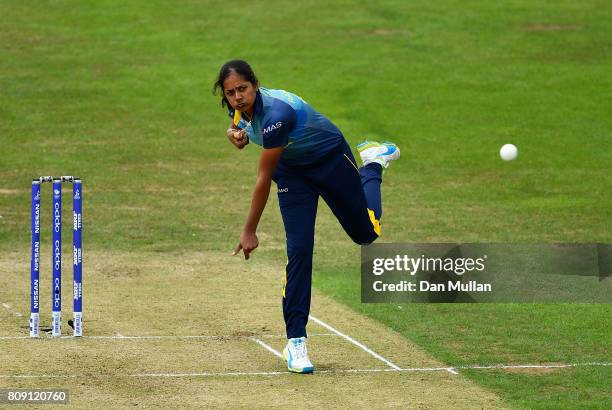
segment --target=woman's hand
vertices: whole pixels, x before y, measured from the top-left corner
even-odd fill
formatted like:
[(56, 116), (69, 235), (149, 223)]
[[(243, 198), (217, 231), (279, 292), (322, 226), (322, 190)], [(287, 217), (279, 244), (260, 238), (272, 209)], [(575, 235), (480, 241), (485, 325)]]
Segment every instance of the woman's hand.
[(238, 130), (230, 127), (227, 131), (227, 136), (229, 140), (236, 148), (241, 149), (245, 147), (249, 143), (249, 139), (247, 135), (246, 130)]
[(241, 249), (243, 251), (245, 259), (249, 259), (251, 253), (257, 248), (259, 243), (256, 233), (244, 230), (246, 231), (242, 232), (239, 243), (232, 254), (232, 256), (239, 254)]

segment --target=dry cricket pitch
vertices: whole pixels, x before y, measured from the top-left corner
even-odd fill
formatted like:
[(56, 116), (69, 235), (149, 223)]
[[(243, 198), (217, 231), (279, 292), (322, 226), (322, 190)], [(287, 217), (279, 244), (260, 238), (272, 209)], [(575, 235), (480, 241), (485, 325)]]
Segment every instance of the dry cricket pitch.
[[(68, 337), (54, 341), (45, 335), (38, 340), (28, 339), (27, 323), (29, 314), (28, 255), (13, 253), (0, 259), (0, 272), (7, 285), (0, 293), (0, 388), (61, 388), (70, 390), (70, 406), (87, 408), (132, 407), (136, 406), (181, 408), (190, 407), (334, 407), (497, 408), (506, 406), (496, 395), (474, 384), (455, 371), (434, 360), (397, 333), (317, 292), (313, 292), (312, 315), (309, 325), (309, 352), (316, 369), (313, 375), (288, 374), (284, 361), (277, 356), (286, 342), (280, 302), (283, 266), (271, 266), (256, 259), (248, 261), (213, 252), (182, 254), (89, 252), (84, 267), (84, 337), (78, 340)], [(50, 322), (50, 269), (43, 262), (41, 272), (41, 324), (43, 328)], [(64, 296), (63, 333), (70, 334), (66, 321), (71, 317), (71, 299)], [(67, 263), (63, 279), (63, 295), (71, 295), (72, 276)]]

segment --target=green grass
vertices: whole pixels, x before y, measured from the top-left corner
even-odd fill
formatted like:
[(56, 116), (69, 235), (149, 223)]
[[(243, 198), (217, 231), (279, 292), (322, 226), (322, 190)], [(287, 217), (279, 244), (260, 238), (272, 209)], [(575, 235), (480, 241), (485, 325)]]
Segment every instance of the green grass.
[[(606, 1), (445, 1), (316, 2), (222, 2), (218, 1), (140, 2), (4, 2), (0, 3), (0, 140), (2, 144), (0, 207), (0, 250), (26, 250), (29, 245), (29, 180), (36, 175), (78, 174), (84, 178), (85, 249), (178, 251), (233, 249), (246, 214), (256, 170), (257, 148), (238, 153), (226, 143), (223, 131), (229, 121), (210, 91), (220, 64), (236, 56), (250, 60), (264, 86), (295, 91), (336, 123), (353, 145), (363, 138), (389, 138), (401, 145), (403, 158), (388, 171), (384, 185), (384, 242), (612, 242), (612, 207), (612, 125), (610, 92), (612, 88), (612, 7)], [(401, 332), (439, 358), (453, 364), (610, 361), (610, 305), (442, 305), (366, 306), (358, 304), (358, 248), (351, 244), (324, 205), (318, 218), (315, 283), (319, 288)], [(465, 372), (469, 377), (499, 392), (514, 406), (532, 408), (611, 407), (609, 368), (587, 368), (544, 374), (512, 374), (501, 372)], [(283, 233), (275, 198), (271, 199), (260, 227), (261, 248), (256, 257), (283, 262)], [(519, 147), (519, 160), (503, 164), (496, 153), (508, 141)]]
[[(610, 363), (609, 339), (612, 322), (609, 305), (557, 304), (360, 304), (358, 274), (351, 280), (337, 271), (326, 271), (318, 276), (317, 285), (355, 309), (380, 321), (412, 340), (434, 356), (451, 365), (546, 364)], [(483, 385), (502, 393), (510, 402), (520, 407), (536, 408), (581, 407), (605, 408), (611, 397), (606, 393), (610, 371), (609, 367), (578, 368), (558, 370), (549, 373), (517, 374), (503, 370), (479, 371), (460, 371)]]

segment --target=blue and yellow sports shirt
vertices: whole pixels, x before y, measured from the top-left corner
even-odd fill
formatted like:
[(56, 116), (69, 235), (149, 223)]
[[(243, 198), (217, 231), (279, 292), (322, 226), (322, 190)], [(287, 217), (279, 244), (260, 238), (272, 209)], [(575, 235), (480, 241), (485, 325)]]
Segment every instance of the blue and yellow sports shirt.
[[(298, 96), (283, 90), (277, 90), (260, 87), (257, 93), (252, 121), (250, 123), (243, 118), (237, 123), (238, 128), (247, 130), (250, 141), (265, 148), (285, 147), (280, 159), (284, 164), (297, 166), (312, 164), (340, 146), (344, 140), (342, 133), (335, 125)], [(234, 119), (234, 109), (230, 107), (229, 116)]]

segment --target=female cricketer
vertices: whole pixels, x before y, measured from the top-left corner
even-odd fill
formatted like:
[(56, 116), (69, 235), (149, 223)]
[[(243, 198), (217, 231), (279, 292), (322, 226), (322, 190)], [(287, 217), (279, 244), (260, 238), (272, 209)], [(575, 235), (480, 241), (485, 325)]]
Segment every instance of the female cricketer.
[(256, 230), (267, 201), (272, 181), (276, 183), (280, 209), (285, 229), (288, 260), (282, 298), (282, 305), (288, 341), (283, 353), (290, 371), (300, 373), (312, 373), (314, 368), (308, 356), (306, 345), (306, 327), (310, 311), (312, 268), (315, 220), (319, 196), (323, 198), (351, 239), (358, 244), (370, 244), (381, 235), (380, 221), (382, 210), (380, 187), (383, 169), (400, 156), (400, 151), (394, 143), (365, 141), (357, 146), (363, 165), (358, 168), (350, 148), (339, 129), (300, 97), (284, 90), (268, 89), (260, 86), (255, 74), (247, 62), (233, 59), (222, 66), (213, 90), (222, 92), (222, 107), (227, 107), (232, 121), (227, 133), (228, 140), (240, 150), (252, 142), (262, 147), (257, 178), (247, 219), (233, 256), (243, 251), (246, 260), (259, 245)]

